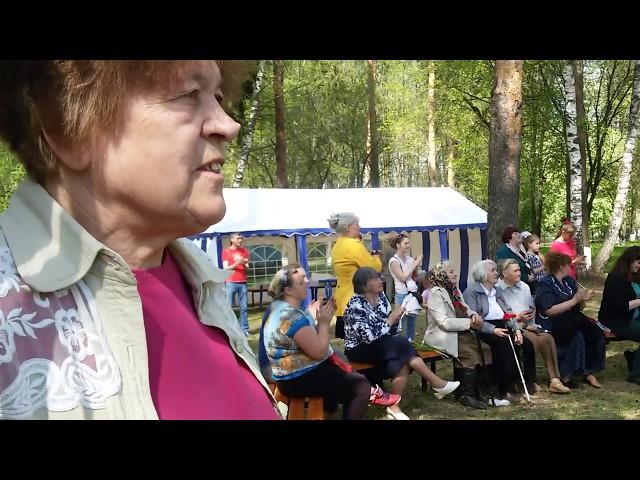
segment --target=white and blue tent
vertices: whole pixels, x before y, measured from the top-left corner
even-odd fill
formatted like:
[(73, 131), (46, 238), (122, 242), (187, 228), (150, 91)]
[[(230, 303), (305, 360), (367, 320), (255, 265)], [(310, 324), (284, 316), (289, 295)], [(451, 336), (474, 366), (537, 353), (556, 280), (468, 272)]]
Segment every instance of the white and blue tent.
[(453, 189), (444, 187), (424, 188), (405, 188), (315, 189), (224, 189), (227, 210), (224, 219), (204, 232), (191, 238), (221, 265), (220, 254), (223, 247), (223, 238), (234, 232), (240, 232), (247, 238), (246, 245), (277, 244), (289, 259), (295, 259), (303, 266), (307, 266), (307, 242), (325, 242), (329, 253), (335, 235), (329, 227), (327, 220), (333, 213), (352, 211), (360, 218), (361, 231), (373, 249), (378, 249), (381, 241), (400, 232), (408, 232), (412, 245), (412, 256), (424, 255), (422, 268), (427, 270), (441, 260), (450, 260), (459, 271), (460, 287), (463, 291), (469, 281), (470, 266), (487, 256), (486, 241), (487, 213)]

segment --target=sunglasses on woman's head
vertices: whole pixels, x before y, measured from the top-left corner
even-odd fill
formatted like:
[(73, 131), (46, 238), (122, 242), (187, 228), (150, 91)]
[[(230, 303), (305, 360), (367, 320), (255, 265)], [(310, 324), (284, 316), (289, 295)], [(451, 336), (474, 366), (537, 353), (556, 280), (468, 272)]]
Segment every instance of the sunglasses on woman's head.
[(297, 272), (297, 268), (290, 269), (286, 267), (284, 267), (280, 272), (279, 284), (282, 286), (286, 286), (288, 283), (289, 279), (289, 275)]

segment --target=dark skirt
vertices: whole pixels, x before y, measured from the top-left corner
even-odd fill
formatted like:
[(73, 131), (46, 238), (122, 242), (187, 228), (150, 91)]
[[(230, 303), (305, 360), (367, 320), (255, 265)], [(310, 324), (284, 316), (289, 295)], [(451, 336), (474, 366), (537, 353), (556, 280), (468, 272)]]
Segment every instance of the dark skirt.
[(406, 366), (411, 358), (418, 356), (417, 352), (411, 343), (404, 337), (397, 335), (394, 336), (386, 335), (369, 344), (361, 344), (354, 348), (344, 351), (350, 362), (367, 363), (374, 364), (381, 373), (384, 379), (394, 378), (404, 366)]
[(595, 373), (604, 369), (606, 353), (606, 342), (603, 332), (581, 312), (570, 311), (560, 319), (553, 318), (552, 329), (552, 334), (556, 342), (559, 366), (561, 376), (565, 378), (574, 375), (586, 375)]
[(600, 371), (605, 368), (606, 344), (604, 336), (600, 335), (589, 335), (585, 336), (582, 332), (577, 332), (574, 338), (570, 343), (562, 345), (557, 344), (558, 361), (560, 373), (563, 378), (570, 377), (574, 375), (589, 375)]

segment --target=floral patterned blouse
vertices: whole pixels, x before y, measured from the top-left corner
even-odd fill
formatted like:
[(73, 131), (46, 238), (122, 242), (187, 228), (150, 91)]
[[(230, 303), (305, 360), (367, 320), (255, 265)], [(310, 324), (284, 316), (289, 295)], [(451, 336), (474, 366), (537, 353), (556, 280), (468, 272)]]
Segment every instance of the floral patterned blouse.
[(344, 315), (345, 341), (345, 351), (352, 349), (363, 343), (369, 344), (386, 335), (393, 335), (397, 334), (397, 325), (391, 326), (387, 323), (387, 319), (391, 311), (390, 303), (384, 293), (380, 293), (378, 298), (379, 300), (376, 306), (371, 305), (364, 295), (358, 294), (353, 295), (347, 305)]

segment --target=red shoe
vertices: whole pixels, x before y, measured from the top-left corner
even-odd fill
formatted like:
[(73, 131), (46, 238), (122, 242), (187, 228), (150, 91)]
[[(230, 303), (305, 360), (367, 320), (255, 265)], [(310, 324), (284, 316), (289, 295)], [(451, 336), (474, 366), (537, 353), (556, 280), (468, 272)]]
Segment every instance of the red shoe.
[(373, 405), (386, 406), (390, 406), (395, 405), (400, 402), (401, 398), (399, 394), (388, 393), (383, 390), (377, 385), (375, 387), (371, 387), (371, 394), (369, 402)]

